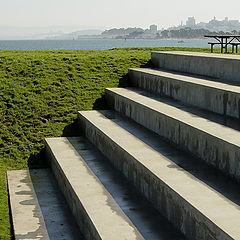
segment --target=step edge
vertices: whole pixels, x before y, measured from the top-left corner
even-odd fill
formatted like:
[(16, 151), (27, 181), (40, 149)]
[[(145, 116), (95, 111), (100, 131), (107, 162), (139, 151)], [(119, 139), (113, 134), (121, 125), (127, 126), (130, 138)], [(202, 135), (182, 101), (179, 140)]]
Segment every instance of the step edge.
[[(107, 95), (110, 93), (115, 94), (123, 98), (126, 98), (138, 105), (140, 105), (155, 112), (165, 116), (178, 122), (180, 122), (183, 124), (191, 127), (207, 134), (210, 136), (211, 136), (224, 142), (237, 147), (240, 147), (240, 142), (239, 144), (231, 141), (232, 140), (228, 140), (224, 139), (220, 136), (216, 136), (212, 134), (207, 132), (201, 128), (197, 126), (194, 126), (194, 124), (186, 123), (182, 120), (174, 116), (169, 115), (169, 114), (158, 111), (158, 109), (153, 108), (147, 105), (137, 101), (133, 99), (131, 99), (122, 95), (121, 93), (117, 92), (117, 89), (132, 90), (129, 88), (105, 88), (105, 95)], [(213, 124), (217, 126), (222, 126), (224, 127), (233, 133), (238, 132), (238, 131), (233, 129), (229, 127), (226, 127), (223, 125), (210, 121)], [(169, 106), (168, 104), (164, 103), (160, 103), (163, 104), (166, 106)], [(206, 120), (205, 118), (199, 117), (197, 116), (198, 118)], [(178, 109), (180, 111), (185, 112), (187, 112), (181, 109)], [(144, 97), (145, 99), (145, 95), (140, 97)], [(174, 106), (170, 106), (171, 107), (175, 108)], [(153, 99), (153, 101), (157, 101), (155, 100)]]
[[(203, 78), (201, 79), (191, 76), (181, 75), (180, 72), (170, 73), (159, 70), (153, 69), (148, 69), (151, 70), (156, 71), (156, 73), (147, 72), (145, 69), (138, 68), (134, 69), (135, 68), (130, 68), (128, 73), (135, 72), (147, 75), (161, 77), (163, 81), (164, 80), (171, 79), (172, 81), (183, 82), (188, 84), (197, 85), (199, 86), (221, 91), (233, 94), (240, 94), (240, 86), (233, 85), (230, 83), (224, 83), (217, 80), (218, 79), (208, 80)], [(164, 76), (165, 73), (171, 75), (169, 76)], [(228, 88), (236, 88), (236, 90), (232, 90)], [(182, 77), (188, 78), (186, 79), (182, 79)], [(214, 83), (214, 85), (218, 86), (214, 86), (210, 83)], [(211, 85), (208, 85), (209, 82)], [(196, 81), (199, 80), (198, 82)]]

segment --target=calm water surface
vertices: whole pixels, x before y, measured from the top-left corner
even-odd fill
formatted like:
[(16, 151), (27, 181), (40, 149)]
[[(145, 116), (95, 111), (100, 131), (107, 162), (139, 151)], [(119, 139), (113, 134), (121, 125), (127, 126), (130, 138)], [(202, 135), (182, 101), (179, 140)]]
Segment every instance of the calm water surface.
[(184, 40), (184, 42), (179, 42), (179, 40), (153, 40), (145, 39), (147, 40), (139, 39), (122, 40), (114, 39), (82, 39), (80, 40), (16, 40), (0, 41), (0, 50), (100, 50), (116, 48), (135, 47), (208, 47), (208, 40)]

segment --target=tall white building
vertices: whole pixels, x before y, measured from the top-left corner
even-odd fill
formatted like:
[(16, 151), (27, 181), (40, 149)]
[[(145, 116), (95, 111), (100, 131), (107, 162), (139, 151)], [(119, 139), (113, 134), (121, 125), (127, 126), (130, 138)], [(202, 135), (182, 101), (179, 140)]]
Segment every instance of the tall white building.
[(196, 24), (195, 18), (193, 17), (188, 17), (188, 20), (186, 22), (186, 26), (189, 27), (194, 27)]
[(153, 32), (157, 32), (157, 25), (151, 25), (150, 27), (150, 31)]

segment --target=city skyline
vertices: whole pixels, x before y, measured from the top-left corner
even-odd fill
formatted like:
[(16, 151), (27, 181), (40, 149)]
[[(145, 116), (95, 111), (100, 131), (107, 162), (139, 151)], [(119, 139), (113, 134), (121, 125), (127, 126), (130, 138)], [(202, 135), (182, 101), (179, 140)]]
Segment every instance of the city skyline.
[(228, 16), (224, 16), (223, 18), (219, 18), (214, 15), (208, 19), (204, 20), (206, 21), (201, 21), (196, 17), (192, 15), (189, 15), (175, 23), (171, 25), (170, 24), (163, 27), (163, 25), (155, 22), (150, 22), (149, 24), (145, 24), (141, 25), (139, 24), (135, 25), (131, 23), (124, 25), (110, 25), (113, 27), (104, 27), (96, 25), (85, 25), (81, 24), (69, 25), (49, 25), (30, 26), (13, 25), (5, 25), (0, 22), (0, 30), (5, 28), (5, 29), (9, 28), (15, 29), (19, 28), (26, 29), (32, 29), (30, 30), (38, 29), (42, 31), (51, 31), (52, 29), (56, 29), (56, 31), (71, 32), (75, 30), (83, 30), (96, 29), (104, 31), (105, 30), (115, 28), (139, 27), (145, 29), (149, 28), (149, 26), (153, 25), (157, 25), (159, 29), (165, 29), (173, 27), (175, 27), (183, 25), (188, 25), (187, 23), (190, 19), (194, 18), (196, 24), (202, 23), (205, 22), (205, 23), (209, 22), (214, 19), (218, 21), (223, 21), (227, 19), (231, 21), (239, 21), (240, 23), (240, 15), (239, 18), (232, 19), (232, 18)]
[[(77, 38), (81, 35), (91, 35), (100, 34), (105, 31), (113, 29), (122, 29), (125, 27), (115, 27), (108, 29), (100, 29), (94, 28), (94, 29), (90, 27), (86, 28), (79, 26), (64, 26), (42, 27), (36, 27), (38, 28), (30, 27), (21, 28), (13, 27), (4, 27), (0, 26), (0, 40), (35, 39), (70, 39)], [(223, 19), (217, 19), (215, 16), (207, 22), (200, 22), (193, 16), (189, 16), (189, 17), (177, 25), (173, 26), (168, 26), (167, 28), (163, 28), (156, 24), (152, 24), (146, 28), (133, 26), (127, 26), (126, 29), (131, 28), (141, 29), (148, 31), (149, 27), (151, 30), (151, 26), (155, 28), (156, 27), (155, 31), (170, 30), (175, 30), (180, 29), (185, 27), (189, 27), (195, 29), (206, 29), (210, 31), (222, 31), (229, 32), (235, 30), (240, 31), (240, 24), (239, 20), (234, 20), (227, 17)], [(149, 36), (148, 32), (145, 32), (145, 37)]]

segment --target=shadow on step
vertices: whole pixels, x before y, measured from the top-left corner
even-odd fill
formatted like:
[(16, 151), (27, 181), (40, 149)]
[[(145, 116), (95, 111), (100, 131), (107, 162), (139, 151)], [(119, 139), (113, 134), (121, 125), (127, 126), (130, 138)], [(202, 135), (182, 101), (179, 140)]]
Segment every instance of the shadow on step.
[[(106, 110), (110, 109), (105, 99), (105, 94), (102, 94), (100, 98), (96, 99), (96, 100), (93, 105), (93, 110)], [(131, 87), (130, 80), (129, 82), (129, 77), (128, 73), (124, 75), (119, 79), (118, 87), (123, 87), (121, 88), (127, 87)], [(152, 67), (152, 63), (150, 59), (147, 63), (141, 65), (140, 68), (150, 68)]]
[(46, 161), (44, 149), (41, 149), (40, 151), (34, 154), (30, 155), (29, 159), (28, 160), (28, 165), (29, 169), (37, 169), (44, 168), (48, 167), (47, 161)]
[[(105, 98), (105, 94), (103, 93), (100, 98), (96, 99), (96, 100), (93, 104), (93, 110), (104, 110), (102, 109), (106, 110), (110, 109)], [(130, 87), (130, 84), (128, 80), (128, 74), (126, 74), (122, 76), (119, 80), (118, 87)]]
[(105, 99), (105, 94), (102, 94), (100, 98), (96, 99), (96, 100), (93, 105), (93, 110), (94, 110), (107, 109), (105, 110), (109, 109), (109, 105), (108, 107), (106, 100)]
[[(46, 168), (48, 167), (48, 163), (46, 159), (44, 146), (40, 151), (34, 154), (31, 154), (28, 160), (28, 165), (29, 169), (35, 169)], [(77, 123), (77, 119), (75, 119), (72, 123), (64, 127), (62, 134), (62, 137), (78, 136), (81, 134)]]
[[(120, 78), (119, 82), (118, 87), (131, 87), (131, 84), (129, 80), (129, 76), (128, 73), (124, 75)], [(153, 66), (152, 62), (151, 61), (150, 59), (149, 61), (141, 65), (140, 64), (140, 68), (152, 68)]]
[(119, 82), (118, 87), (129, 87), (130, 85), (129, 81), (128, 80), (128, 73), (124, 75), (120, 78)]
[[(100, 98), (96, 99), (96, 100), (93, 105), (93, 110), (106, 110), (110, 109), (105, 99), (105, 94), (102, 94)], [(118, 87), (123, 87), (121, 88), (127, 87), (131, 87), (130, 80), (129, 82), (129, 77), (128, 73), (124, 75), (119, 79)], [(152, 63), (150, 59), (148, 62), (141, 65), (140, 68), (150, 68), (152, 67)]]
[(69, 137), (73, 136), (71, 137), (79, 136), (80, 134), (79, 128), (78, 126), (77, 119), (75, 119), (72, 123), (64, 127), (62, 135), (62, 137)]
[(141, 65), (140, 68), (153, 68), (154, 66), (151, 60), (151, 58), (149, 61)]

